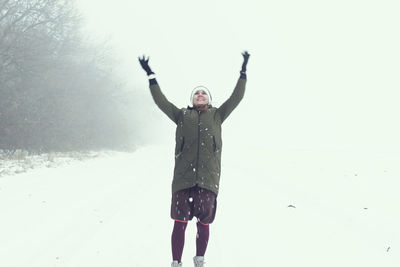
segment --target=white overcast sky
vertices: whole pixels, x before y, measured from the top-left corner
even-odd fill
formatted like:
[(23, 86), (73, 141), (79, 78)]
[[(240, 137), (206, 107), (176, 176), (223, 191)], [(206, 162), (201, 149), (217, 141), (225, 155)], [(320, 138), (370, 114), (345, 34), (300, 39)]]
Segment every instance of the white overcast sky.
[(317, 147), (400, 150), (399, 102), (400, 98), (400, 34), (400, 2), (393, 0), (337, 0), (333, 1), (311, 0), (262, 1), (252, 0), (204, 0), (200, 1), (184, 0), (157, 0), (149, 1), (127, 0), (79, 0), (78, 5), (83, 13), (88, 31), (99, 37), (109, 37), (110, 42), (121, 59), (124, 79), (131, 80), (138, 87), (147, 90), (147, 79), (136, 58), (143, 54), (150, 55), (150, 63), (167, 98), (179, 107), (187, 106), (192, 87), (202, 84), (209, 88), (217, 107), (230, 95), (238, 77), (242, 61), (241, 52), (246, 49), (251, 55), (248, 66), (248, 80), (245, 98), (224, 125), (224, 134), (230, 138), (271, 145), (303, 148)]

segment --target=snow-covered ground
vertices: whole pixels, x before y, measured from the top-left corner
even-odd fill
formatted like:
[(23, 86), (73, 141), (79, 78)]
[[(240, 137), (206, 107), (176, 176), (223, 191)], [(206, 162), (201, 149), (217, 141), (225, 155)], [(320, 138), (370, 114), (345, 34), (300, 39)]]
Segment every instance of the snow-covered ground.
[(25, 151), (18, 151), (12, 155), (6, 155), (1, 153), (2, 151), (0, 150), (0, 177), (2, 176), (18, 174), (23, 173), (35, 168), (46, 167), (50, 168), (59, 166), (64, 165), (77, 160), (83, 160), (97, 157), (110, 152), (94, 152), (90, 151), (86, 152), (57, 152), (45, 153), (38, 155), (29, 155), (29, 153)]
[[(211, 226), (211, 235), (206, 257), (207, 267), (250, 266), (298, 267), (377, 266), (391, 267), (400, 266), (400, 214), (398, 193), (400, 188), (400, 156), (388, 153), (337, 150), (277, 149), (256, 146), (236, 147), (230, 145), (224, 147), (221, 185), (216, 220)], [(50, 267), (57, 266), (80, 267), (123, 267), (171, 266), (170, 238), (173, 222), (169, 217), (170, 197), (170, 186), (173, 168), (173, 146), (155, 145), (141, 148), (132, 153), (112, 153), (84, 161), (73, 161), (54, 168), (36, 168), (22, 174), (0, 176), (0, 267)], [(195, 250), (195, 222), (188, 225), (183, 261), (184, 266), (191, 266)]]

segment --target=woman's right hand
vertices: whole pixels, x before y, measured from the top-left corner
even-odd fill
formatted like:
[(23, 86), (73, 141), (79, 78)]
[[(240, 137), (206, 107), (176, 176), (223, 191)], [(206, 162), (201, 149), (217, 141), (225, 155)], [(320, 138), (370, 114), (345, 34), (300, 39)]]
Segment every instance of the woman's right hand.
[(151, 70), (151, 69), (148, 63), (149, 59), (149, 57), (147, 57), (147, 60), (144, 54), (142, 58), (138, 57), (141, 67), (146, 71), (147, 75), (150, 75), (155, 73)]

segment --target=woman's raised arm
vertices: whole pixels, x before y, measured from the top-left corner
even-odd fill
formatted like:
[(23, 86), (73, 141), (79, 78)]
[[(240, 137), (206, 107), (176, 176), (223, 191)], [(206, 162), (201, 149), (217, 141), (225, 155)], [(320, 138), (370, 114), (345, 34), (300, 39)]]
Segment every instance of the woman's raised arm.
[(247, 65), (250, 54), (246, 51), (242, 53), (244, 59), (240, 73), (240, 76), (238, 80), (234, 90), (232, 94), (217, 110), (217, 111), (220, 115), (222, 123), (231, 113), (238, 105), (242, 99), (244, 95), (247, 79), (246, 71), (247, 69)]
[(139, 61), (142, 67), (145, 71), (148, 77), (149, 81), (149, 83), (150, 91), (154, 100), (156, 104), (170, 119), (176, 123), (177, 123), (179, 117), (180, 111), (175, 105), (168, 101), (168, 100), (164, 95), (161, 90), (159, 85), (158, 84), (156, 79), (155, 74), (151, 69), (148, 63), (149, 59), (149, 57), (146, 59), (144, 55), (141, 59), (139, 56)]

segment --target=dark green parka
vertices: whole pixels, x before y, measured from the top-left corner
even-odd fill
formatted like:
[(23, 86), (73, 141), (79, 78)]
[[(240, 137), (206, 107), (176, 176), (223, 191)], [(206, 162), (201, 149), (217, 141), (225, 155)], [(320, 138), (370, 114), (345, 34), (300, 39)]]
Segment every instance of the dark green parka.
[(221, 131), (221, 125), (243, 98), (247, 79), (243, 74), (239, 79), (233, 92), (227, 101), (222, 104), (219, 108), (211, 107), (204, 111), (199, 111), (194, 108), (190, 107), (178, 109), (175, 105), (168, 101), (161, 91), (161, 90), (155, 79), (150, 80), (150, 90), (153, 98), (158, 107), (177, 125), (176, 132), (175, 161), (174, 175), (172, 185), (172, 193), (198, 185), (198, 186), (212, 191), (218, 196), (221, 167), (221, 152), (222, 148)]

